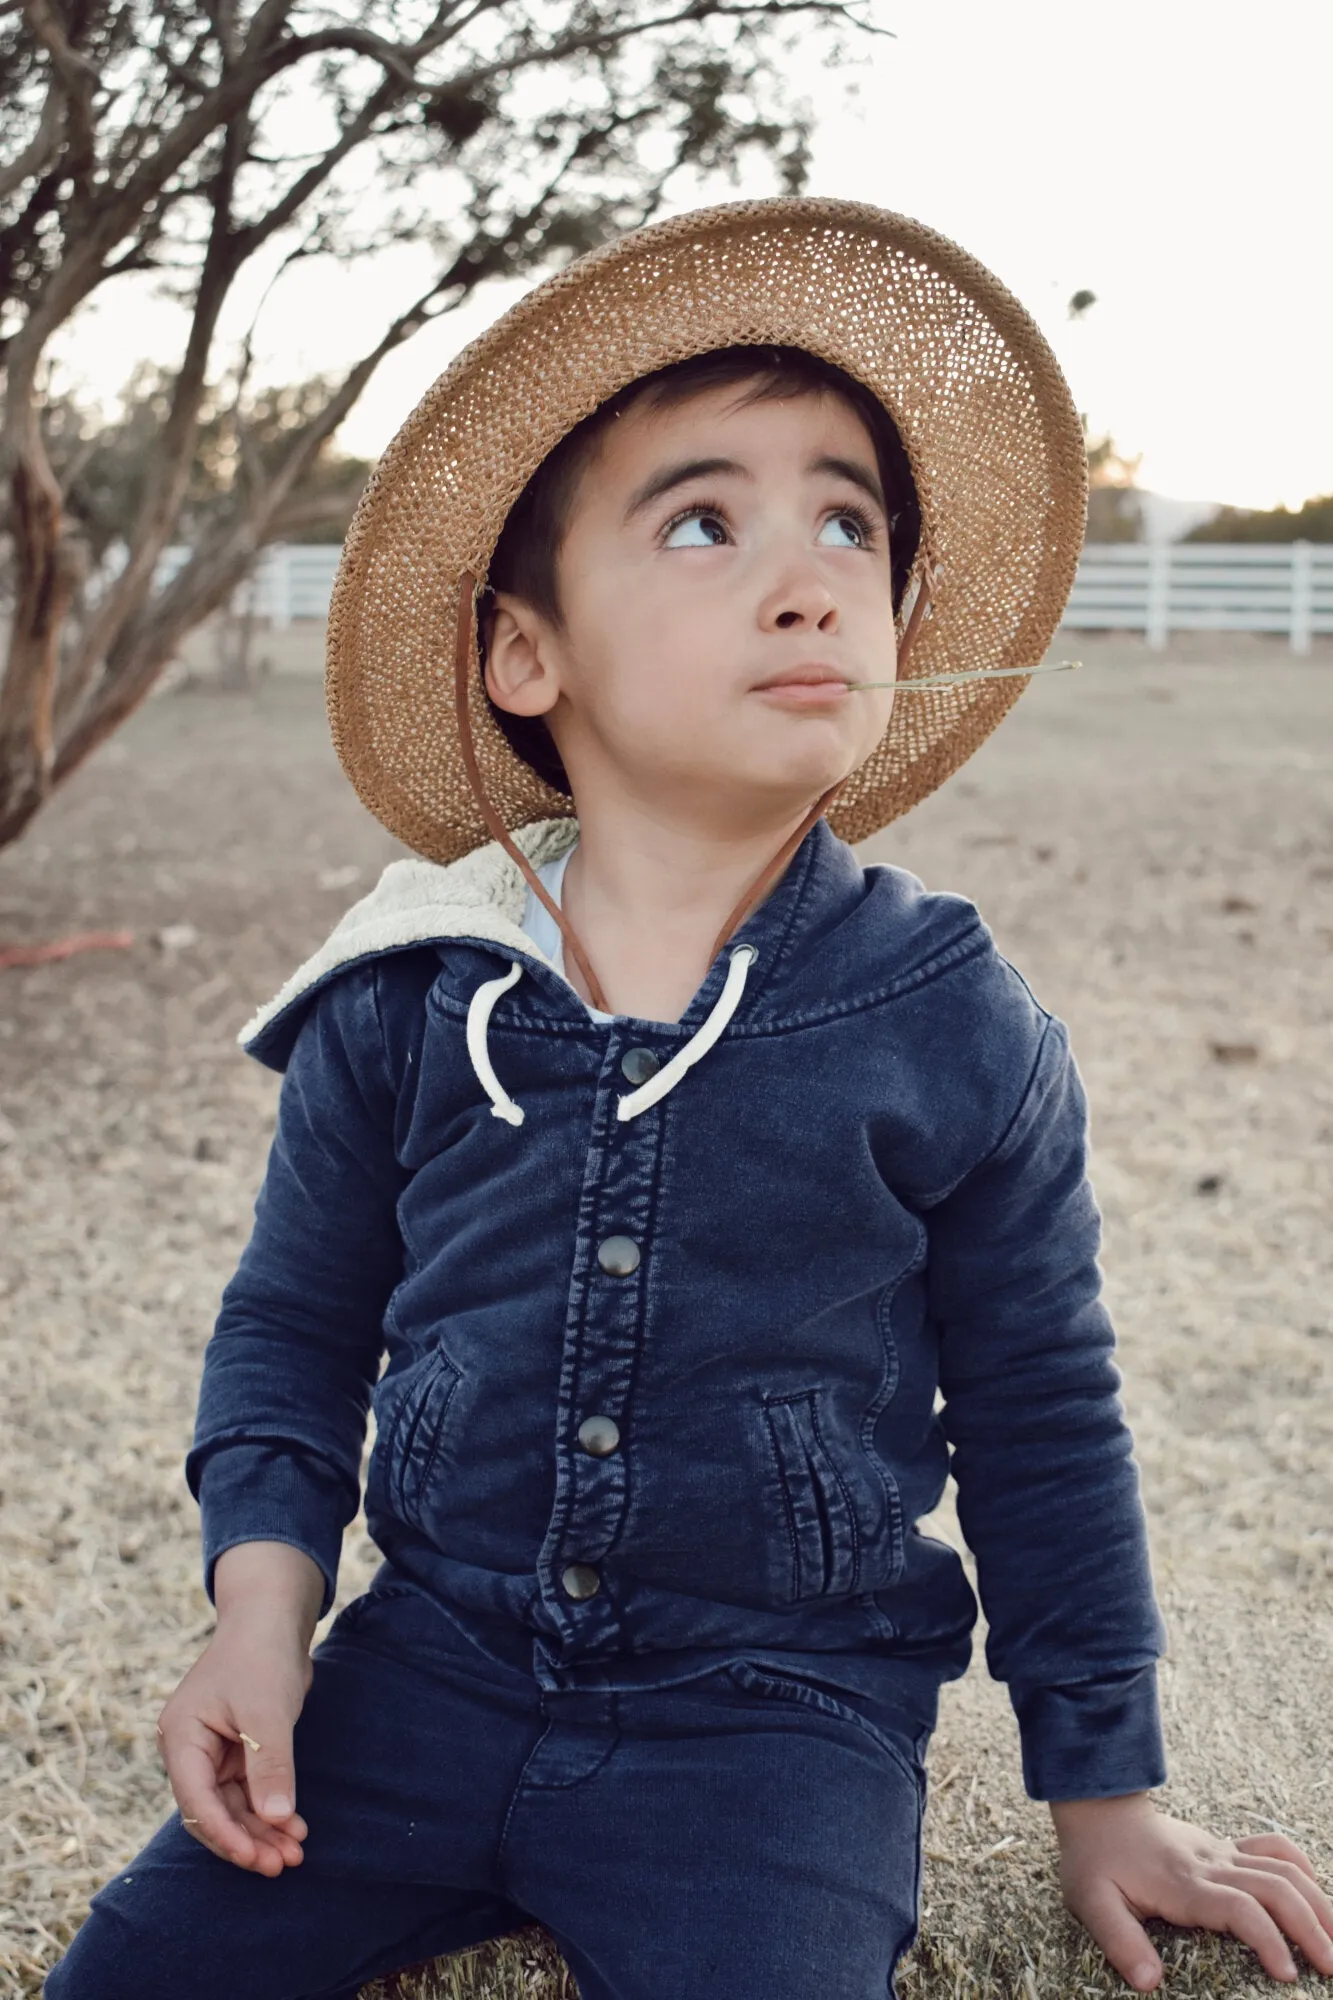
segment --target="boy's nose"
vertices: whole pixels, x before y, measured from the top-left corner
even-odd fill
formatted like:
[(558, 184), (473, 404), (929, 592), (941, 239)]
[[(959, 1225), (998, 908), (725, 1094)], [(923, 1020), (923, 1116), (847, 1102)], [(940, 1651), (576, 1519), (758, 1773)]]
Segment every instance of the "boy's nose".
[(838, 606), (825, 581), (812, 569), (791, 572), (764, 600), (760, 609), (761, 629), (773, 631), (808, 629), (830, 634), (838, 629)]

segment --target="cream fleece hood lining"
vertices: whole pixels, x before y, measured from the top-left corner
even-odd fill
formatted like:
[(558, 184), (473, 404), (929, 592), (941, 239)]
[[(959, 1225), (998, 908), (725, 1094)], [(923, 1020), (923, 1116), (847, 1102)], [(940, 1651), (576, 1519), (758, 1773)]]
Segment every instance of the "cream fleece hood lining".
[[(235, 1038), (246, 1049), (305, 992), (343, 965), (378, 953), (456, 936), (480, 937), (537, 958), (564, 977), (521, 927), (528, 887), (523, 874), (498, 841), (492, 841), (443, 866), (414, 856), (388, 863), (375, 887), (346, 911), (322, 945), (287, 980), (273, 998), (256, 1010)], [(570, 815), (529, 823), (511, 836), (535, 868), (558, 857), (578, 838), (578, 820)]]

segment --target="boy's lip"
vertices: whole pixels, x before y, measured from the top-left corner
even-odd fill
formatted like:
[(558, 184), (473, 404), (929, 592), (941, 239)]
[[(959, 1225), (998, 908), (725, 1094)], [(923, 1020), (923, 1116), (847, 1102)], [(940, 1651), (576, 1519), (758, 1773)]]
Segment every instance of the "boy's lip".
[(808, 663), (785, 669), (754, 685), (751, 691), (759, 691), (796, 686), (812, 686), (835, 683), (844, 690), (850, 677), (847, 673), (824, 663)]

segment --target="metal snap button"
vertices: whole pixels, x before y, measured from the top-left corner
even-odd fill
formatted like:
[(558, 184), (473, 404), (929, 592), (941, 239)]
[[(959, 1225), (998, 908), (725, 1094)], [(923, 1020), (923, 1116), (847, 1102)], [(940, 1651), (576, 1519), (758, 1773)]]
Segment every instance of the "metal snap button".
[(636, 1243), (625, 1235), (611, 1235), (598, 1246), (597, 1257), (601, 1268), (610, 1275), (622, 1276), (631, 1274), (640, 1263), (640, 1252)]
[(641, 1085), (657, 1073), (661, 1067), (661, 1060), (651, 1048), (636, 1046), (625, 1051), (621, 1060), (622, 1073), (633, 1085)]
[(598, 1457), (605, 1457), (616, 1451), (620, 1442), (619, 1428), (612, 1419), (603, 1415), (594, 1415), (585, 1419), (580, 1425), (577, 1433), (579, 1442), (585, 1452)]
[(586, 1564), (575, 1563), (566, 1567), (562, 1574), (562, 1585), (568, 1595), (578, 1601), (592, 1597), (600, 1588), (600, 1577), (596, 1569)]

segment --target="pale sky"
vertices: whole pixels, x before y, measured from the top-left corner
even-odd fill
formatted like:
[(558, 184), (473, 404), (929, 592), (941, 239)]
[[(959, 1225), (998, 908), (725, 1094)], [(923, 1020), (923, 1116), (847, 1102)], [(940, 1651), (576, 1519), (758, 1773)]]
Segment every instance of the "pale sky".
[[(819, 123), (809, 192), (858, 198), (913, 215), (961, 243), (996, 272), (1042, 324), (1095, 431), (1110, 429), (1123, 452), (1143, 455), (1139, 483), (1162, 494), (1264, 507), (1333, 491), (1333, 204), (1330, 195), (1333, 4), (1328, 0), (1271, 0), (1261, 9), (1232, 0), (927, 0), (874, 0), (876, 18), (897, 36), (876, 42), (851, 109), (843, 94), (850, 71), (812, 79)], [(416, 270), (401, 261), (376, 271), (301, 266), (271, 301), (260, 327), (268, 374), (286, 380), (348, 360), (380, 330), (386, 301), (408, 300)], [(374, 457), (451, 355), (526, 287), (498, 287), (420, 335), (386, 362), (341, 434), (347, 449)], [(68, 346), (70, 368), (104, 390), (118, 386), (139, 353), (171, 351), (173, 312), (126, 288), (108, 297)], [(1066, 301), (1080, 287), (1098, 294), (1085, 320), (1070, 322)], [(758, 183), (709, 193), (714, 200), (770, 189)]]

